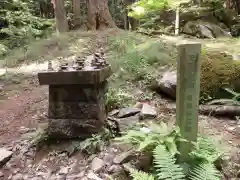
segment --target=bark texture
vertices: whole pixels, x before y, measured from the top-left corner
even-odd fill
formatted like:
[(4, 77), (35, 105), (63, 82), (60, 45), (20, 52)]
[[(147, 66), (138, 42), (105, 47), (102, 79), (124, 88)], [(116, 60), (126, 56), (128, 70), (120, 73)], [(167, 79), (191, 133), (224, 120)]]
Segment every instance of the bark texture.
[(74, 17), (74, 28), (80, 27), (81, 21), (81, 11), (80, 6), (81, 0), (72, 0), (73, 11)]
[(111, 15), (109, 11), (108, 2), (108, 0), (88, 0), (88, 29), (91, 30), (100, 30), (108, 28), (115, 28), (116, 26), (115, 22), (113, 20)]
[(138, 20), (137, 20), (132, 17), (128, 17), (128, 12), (130, 11), (126, 8), (136, 2), (138, 1), (136, 0), (122, 0), (123, 5), (125, 9), (124, 16), (124, 28), (127, 29), (136, 30), (138, 26), (139, 23)]
[(66, 11), (64, 5), (64, 0), (52, 0), (52, 5), (53, 3), (54, 8), (56, 23), (56, 27), (57, 33), (61, 33), (66, 32), (69, 30), (68, 25), (68, 23), (66, 15)]

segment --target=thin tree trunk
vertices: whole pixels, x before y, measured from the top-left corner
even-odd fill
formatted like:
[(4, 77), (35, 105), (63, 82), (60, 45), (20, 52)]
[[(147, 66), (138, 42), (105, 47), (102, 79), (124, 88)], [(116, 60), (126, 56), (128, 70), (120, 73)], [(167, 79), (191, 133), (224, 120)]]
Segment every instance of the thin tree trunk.
[(56, 26), (57, 34), (61, 33), (66, 32), (69, 30), (68, 25), (68, 23), (66, 15), (66, 11), (64, 5), (64, 0), (52, 0), (52, 1), (54, 8), (56, 22)]
[(116, 26), (115, 22), (113, 20), (109, 11), (108, 2), (108, 0), (88, 0), (88, 29), (91, 30), (101, 30), (107, 28), (115, 28)]
[(81, 0), (73, 0), (72, 4), (73, 8), (74, 20), (74, 26), (75, 28), (80, 27), (81, 23), (81, 11), (80, 6)]
[(179, 5), (176, 9), (176, 13), (175, 26), (175, 35), (178, 36), (179, 34), (179, 25), (180, 13), (180, 9)]
[(227, 0), (226, 2), (226, 6), (228, 9), (232, 9), (233, 10), (238, 14), (240, 13), (240, 0)]

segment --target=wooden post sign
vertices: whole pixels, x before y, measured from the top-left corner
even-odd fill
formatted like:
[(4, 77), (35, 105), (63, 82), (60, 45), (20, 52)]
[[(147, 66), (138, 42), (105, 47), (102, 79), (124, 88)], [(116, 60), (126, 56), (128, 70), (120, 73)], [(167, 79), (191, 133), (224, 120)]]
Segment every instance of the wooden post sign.
[[(176, 113), (177, 119), (177, 124), (183, 137), (187, 140), (192, 142), (197, 140), (198, 126), (198, 113), (200, 90), (200, 62), (201, 44), (190, 42), (185, 43), (178, 44), (178, 57), (177, 62), (178, 66), (177, 73), (177, 109)], [(191, 143), (184, 142), (179, 144), (179, 150), (183, 158), (186, 159), (188, 155), (192, 148)]]

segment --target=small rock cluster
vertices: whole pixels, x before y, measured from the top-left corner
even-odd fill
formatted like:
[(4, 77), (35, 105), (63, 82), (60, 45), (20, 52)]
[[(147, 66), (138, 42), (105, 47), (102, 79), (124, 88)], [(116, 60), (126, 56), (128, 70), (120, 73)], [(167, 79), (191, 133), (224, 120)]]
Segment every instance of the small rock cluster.
[(104, 180), (113, 178), (117, 180), (126, 180), (131, 179), (128, 174), (129, 168), (134, 168), (147, 170), (151, 166), (152, 160), (152, 154), (140, 153), (135, 152), (130, 144), (117, 145), (113, 144), (108, 147), (106, 147), (98, 154), (93, 154), (88, 157), (79, 152), (74, 155), (69, 156), (65, 150), (60, 150), (61, 148), (55, 151), (51, 150), (43, 154), (37, 152), (36, 148), (32, 146), (30, 140), (22, 140), (15, 142), (4, 149), (0, 149), (2, 166), (0, 169), (0, 180), (42, 180), (46, 179), (51, 180)]
[(110, 146), (108, 149), (102, 152), (97, 156), (98, 155), (92, 155), (88, 158), (91, 162), (88, 172), (86, 176), (88, 179), (95, 180), (103, 180), (112, 178), (116, 180), (126, 180), (131, 179), (129, 176), (129, 169), (132, 168), (140, 169), (145, 170), (149, 170), (152, 164), (152, 154), (150, 153), (139, 153), (134, 150), (132, 146), (127, 144), (122, 144), (124, 145), (118, 145), (116, 148), (115, 145)]
[(113, 121), (117, 122), (117, 127), (118, 125), (119, 132), (123, 132), (130, 128), (134, 127), (135, 125), (141, 121), (146, 120), (153, 119), (157, 117), (157, 112), (155, 108), (148, 103), (145, 102), (143, 103), (138, 102), (134, 107), (129, 107), (123, 108), (119, 110), (113, 110), (113, 111), (109, 113), (109, 115), (108, 119)]
[[(109, 65), (106, 60), (105, 57), (103, 49), (101, 48), (99, 52), (95, 53), (94, 54), (92, 58), (89, 57), (91, 56), (86, 57), (82, 57), (76, 56), (74, 61), (71, 63), (65, 63), (61, 64), (58, 68), (58, 71), (77, 71), (85, 69), (98, 69), (103, 68)], [(54, 69), (51, 61), (48, 61), (48, 71), (54, 71)], [(91, 59), (91, 63), (86, 63)], [(90, 67), (87, 66), (91, 65), (90, 66)], [(70, 65), (71, 64), (73, 65)]]
[(95, 53), (91, 63), (91, 66), (95, 68), (93, 69), (99, 69), (109, 65), (106, 61), (106, 58), (105, 60), (103, 49), (100, 49), (100, 53)]

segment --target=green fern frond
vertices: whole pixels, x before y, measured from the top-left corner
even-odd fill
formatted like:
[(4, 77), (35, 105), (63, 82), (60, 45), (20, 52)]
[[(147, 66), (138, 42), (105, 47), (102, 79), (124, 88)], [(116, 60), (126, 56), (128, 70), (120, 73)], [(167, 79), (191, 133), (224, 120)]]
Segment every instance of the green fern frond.
[(142, 151), (147, 150), (152, 151), (156, 146), (159, 142), (156, 137), (155, 137), (151, 135), (147, 136), (144, 140), (145, 141), (140, 142), (138, 149), (138, 151)]
[(191, 170), (189, 171), (188, 178), (191, 180), (220, 180), (220, 172), (216, 169), (214, 165), (210, 163), (202, 163), (196, 166)]
[(154, 153), (154, 166), (156, 169), (157, 173), (157, 177), (162, 180), (183, 180), (185, 179), (185, 175), (182, 168), (181, 169), (180, 165), (176, 164), (176, 160), (175, 157), (170, 154), (163, 145), (158, 145), (155, 149), (153, 153)]
[(133, 176), (133, 180), (154, 180), (154, 176), (148, 174), (142, 171), (139, 171), (134, 169), (130, 169), (130, 174), (132, 178)]
[(126, 143), (138, 144), (143, 141), (144, 141), (144, 140), (147, 136), (148, 135), (138, 130), (129, 130), (129, 131), (122, 136), (123, 137), (115, 138), (115, 140), (119, 142)]
[(221, 157), (224, 153), (225, 152), (221, 150), (220, 146), (218, 146), (218, 144), (209, 138), (205, 137), (199, 137), (198, 140), (196, 149), (191, 152), (190, 155), (196, 159), (196, 158), (201, 160), (204, 161), (208, 161), (209, 163), (213, 163)]
[(166, 123), (162, 122), (161, 122), (158, 124), (151, 122), (149, 124), (149, 128), (153, 131), (151, 132), (158, 134), (162, 136), (165, 136), (171, 133), (172, 132), (172, 128), (169, 127)]

